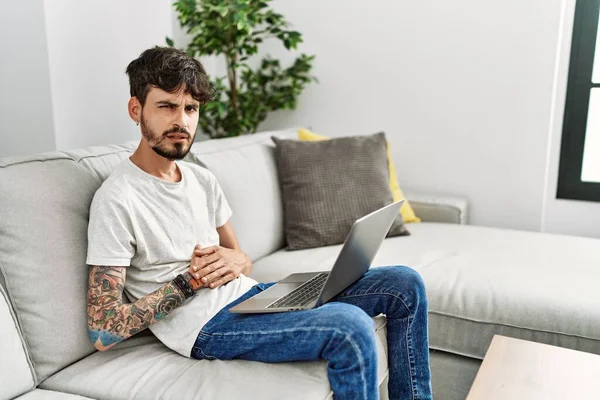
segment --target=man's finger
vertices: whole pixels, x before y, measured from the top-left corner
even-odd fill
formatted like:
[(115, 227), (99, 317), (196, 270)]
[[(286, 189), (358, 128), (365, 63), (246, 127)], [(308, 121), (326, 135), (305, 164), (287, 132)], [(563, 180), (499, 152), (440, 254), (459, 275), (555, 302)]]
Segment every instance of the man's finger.
[[(218, 260), (205, 267), (201, 269), (197, 273), (204, 283), (209, 281), (208, 279), (204, 279), (210, 274), (224, 267), (224, 263), (220, 260)], [(225, 272), (223, 271), (222, 270), (221, 275)]]
[(219, 279), (217, 281), (213, 282), (208, 285), (209, 288), (215, 288), (224, 284), (228, 282), (233, 280), (235, 277), (236, 276), (232, 273), (230, 273), (223, 276)]
[(201, 248), (196, 247), (194, 250), (194, 255), (199, 256), (205, 256), (216, 252), (219, 248), (219, 246), (209, 246), (211, 247)]
[(201, 277), (198, 272), (200, 269), (198, 266), (194, 265), (190, 265), (190, 268), (189, 266), (188, 271), (195, 279), (199, 281), (199, 283), (203, 283), (200, 280)]
[(210, 283), (217, 280), (221, 277), (231, 272), (232, 272), (230, 268), (223, 266), (222, 268), (218, 268), (213, 272), (208, 274), (202, 278), (202, 282), (206, 284), (206, 283)]
[(215, 253), (210, 255), (199, 258), (196, 258), (195, 264), (196, 265), (192, 266), (197, 268), (194, 268), (195, 272), (199, 272), (220, 259), (219, 255)]

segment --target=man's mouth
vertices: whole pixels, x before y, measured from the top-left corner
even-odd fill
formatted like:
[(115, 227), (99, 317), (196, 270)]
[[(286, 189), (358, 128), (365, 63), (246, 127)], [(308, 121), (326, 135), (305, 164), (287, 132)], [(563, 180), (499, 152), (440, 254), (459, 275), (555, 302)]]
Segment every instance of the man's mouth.
[(184, 134), (179, 134), (180, 133), (176, 134), (168, 134), (167, 137), (171, 139), (188, 139), (188, 136)]

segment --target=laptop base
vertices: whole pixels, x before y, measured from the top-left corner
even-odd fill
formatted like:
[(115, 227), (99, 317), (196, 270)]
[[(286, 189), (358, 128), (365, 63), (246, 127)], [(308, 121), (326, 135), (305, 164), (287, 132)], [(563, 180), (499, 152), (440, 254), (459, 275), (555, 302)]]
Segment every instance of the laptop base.
[(310, 309), (314, 308), (314, 303), (308, 306), (300, 307), (272, 308), (266, 308), (278, 299), (300, 286), (304, 283), (322, 272), (312, 272), (310, 273), (295, 273), (288, 276), (266, 290), (239, 304), (231, 308), (229, 312), (238, 313), (269, 313), (284, 312)]

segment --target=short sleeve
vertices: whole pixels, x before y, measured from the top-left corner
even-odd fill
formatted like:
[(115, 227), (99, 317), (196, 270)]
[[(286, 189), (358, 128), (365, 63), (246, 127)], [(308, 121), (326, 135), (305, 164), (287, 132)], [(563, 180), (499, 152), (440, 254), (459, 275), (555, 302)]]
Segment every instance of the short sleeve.
[(97, 192), (93, 199), (90, 209), (90, 215), (88, 229), (88, 247), (86, 264), (93, 265), (130, 266), (131, 261), (135, 254), (136, 243), (129, 212), (123, 203), (117, 200), (116, 196), (107, 196)]
[(226, 198), (224, 193), (221, 188), (215, 176), (211, 174), (212, 176), (212, 183), (213, 195), (215, 210), (214, 209), (215, 221), (216, 227), (221, 227), (226, 224), (231, 217), (233, 213)]

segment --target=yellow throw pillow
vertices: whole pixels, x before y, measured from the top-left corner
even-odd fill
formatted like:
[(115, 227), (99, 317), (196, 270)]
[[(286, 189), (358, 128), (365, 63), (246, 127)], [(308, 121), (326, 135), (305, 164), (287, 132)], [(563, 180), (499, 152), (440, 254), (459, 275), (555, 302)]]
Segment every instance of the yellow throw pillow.
[[(390, 144), (388, 140), (387, 150), (387, 154), (389, 170), (389, 182), (390, 188), (393, 194), (393, 201), (397, 201), (405, 198), (405, 197), (399, 185), (394, 165), (392, 161)], [(407, 200), (404, 203), (400, 211), (405, 223), (421, 222), (420, 218), (418, 218)], [(305, 129), (299, 129), (298, 134), (299, 141), (317, 141), (330, 139), (328, 137), (317, 134)]]

